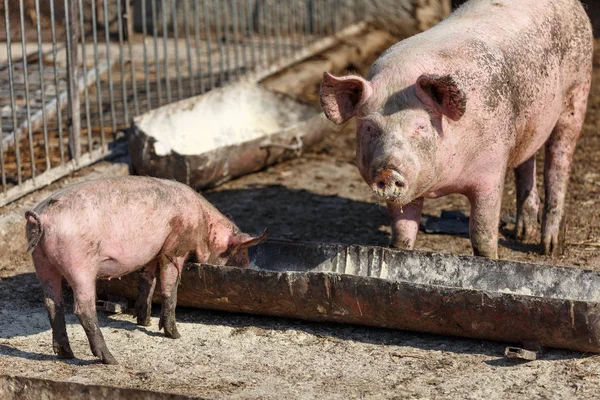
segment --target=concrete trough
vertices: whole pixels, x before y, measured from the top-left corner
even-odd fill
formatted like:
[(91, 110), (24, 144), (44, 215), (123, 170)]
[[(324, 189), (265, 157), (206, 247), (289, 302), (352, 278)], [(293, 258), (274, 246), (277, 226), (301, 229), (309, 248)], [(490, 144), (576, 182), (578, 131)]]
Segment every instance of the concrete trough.
[[(178, 306), (192, 307), (321, 321), (330, 321), (523, 344), (600, 353), (600, 271), (594, 271), (474, 257), (412, 251), (402, 251), (379, 247), (270, 240), (250, 249), (251, 266), (247, 269), (206, 265), (186, 264), (178, 293)], [(99, 297), (118, 296), (133, 300), (137, 297), (137, 274), (131, 274), (120, 280), (98, 281)], [(160, 302), (160, 296), (155, 292), (154, 302)]]
[(325, 132), (333, 126), (320, 111), (287, 95), (270, 91), (258, 84), (247, 82), (240, 82), (156, 109), (135, 118), (128, 139), (133, 168), (137, 174), (153, 176), (177, 180), (198, 189), (213, 187), (233, 178), (258, 171), (272, 164), (301, 155), (303, 149), (310, 147), (322, 139)]

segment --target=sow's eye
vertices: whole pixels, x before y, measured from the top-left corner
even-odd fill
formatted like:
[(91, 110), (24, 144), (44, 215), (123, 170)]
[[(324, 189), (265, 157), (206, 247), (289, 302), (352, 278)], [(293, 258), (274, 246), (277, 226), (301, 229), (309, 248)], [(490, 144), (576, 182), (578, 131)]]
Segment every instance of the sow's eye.
[(362, 127), (361, 131), (368, 137), (374, 137), (379, 136), (381, 132), (379, 128), (373, 124), (369, 122), (362, 122)]
[(419, 119), (414, 125), (413, 136), (422, 135), (427, 135), (430, 131), (431, 123), (427, 123), (429, 122), (424, 120)]

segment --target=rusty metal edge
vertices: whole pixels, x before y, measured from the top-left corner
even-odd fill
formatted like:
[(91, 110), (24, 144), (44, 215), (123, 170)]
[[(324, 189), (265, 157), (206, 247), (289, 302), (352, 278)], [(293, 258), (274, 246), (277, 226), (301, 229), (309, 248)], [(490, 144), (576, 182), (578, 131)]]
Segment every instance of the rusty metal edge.
[(170, 393), (120, 387), (80, 383), (9, 375), (0, 375), (0, 397), (4, 400), (36, 400), (40, 399), (51, 400), (62, 400), (66, 399), (75, 400), (85, 400), (89, 399), (100, 400), (182, 400), (203, 399), (199, 397), (192, 397)]

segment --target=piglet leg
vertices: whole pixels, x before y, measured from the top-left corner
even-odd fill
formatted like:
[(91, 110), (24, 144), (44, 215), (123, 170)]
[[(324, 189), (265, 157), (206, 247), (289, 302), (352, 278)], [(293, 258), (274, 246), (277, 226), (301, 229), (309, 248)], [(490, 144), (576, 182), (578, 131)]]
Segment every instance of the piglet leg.
[(388, 212), (391, 218), (392, 238), (391, 247), (402, 249), (413, 249), (419, 228), (421, 213), (423, 206), (423, 198), (419, 198), (414, 200), (409, 204), (402, 207), (396, 204), (389, 202), (387, 204)]
[(516, 230), (515, 234), (516, 238), (524, 242), (529, 243), (535, 240), (538, 228), (538, 213), (540, 200), (536, 185), (536, 154), (515, 169), (515, 174), (517, 201), (517, 207)]
[(589, 82), (574, 88), (568, 96), (565, 102), (565, 108), (558, 121), (546, 145), (546, 152), (544, 172), (545, 190), (545, 200), (542, 224), (542, 253), (555, 256), (563, 251), (565, 224), (564, 208), (570, 168), (577, 141), (584, 121), (587, 102), (587, 96), (590, 83)]
[(135, 306), (135, 312), (137, 319), (137, 325), (148, 326), (151, 324), (150, 323), (152, 299), (156, 283), (156, 277), (157, 261), (153, 261), (147, 265), (140, 273), (138, 284), (138, 295)]
[(177, 297), (177, 290), (181, 272), (186, 257), (176, 257), (169, 259), (165, 257), (160, 268), (160, 277), (162, 300), (161, 316), (159, 322), (159, 329), (164, 328), (165, 336), (171, 338), (176, 339), (181, 337), (176, 327), (175, 312)]
[(44, 295), (44, 302), (48, 315), (52, 330), (53, 340), (53, 349), (55, 354), (61, 359), (72, 359), (74, 356), (70, 346), (66, 330), (64, 307), (64, 302), (62, 292), (62, 276), (56, 267), (49, 262), (46, 257), (42, 255), (41, 251), (36, 249), (33, 254), (33, 259), (38, 277), (41, 283)]
[(93, 354), (100, 359), (103, 363), (116, 365), (118, 363), (107, 348), (105, 341), (99, 327), (98, 323), (95, 300), (96, 296), (95, 277), (89, 276), (84, 276), (79, 279), (71, 283), (75, 297), (75, 313), (84, 329), (88, 339)]

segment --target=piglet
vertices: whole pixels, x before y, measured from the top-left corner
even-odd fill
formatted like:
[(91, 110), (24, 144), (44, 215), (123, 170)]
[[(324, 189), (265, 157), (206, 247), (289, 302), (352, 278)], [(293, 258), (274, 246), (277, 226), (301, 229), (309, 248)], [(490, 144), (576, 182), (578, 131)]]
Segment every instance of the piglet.
[(98, 325), (96, 310), (96, 280), (120, 277), (142, 268), (139, 285), (139, 295), (135, 307), (138, 324), (146, 326), (150, 323), (151, 301), (156, 282), (156, 271), (160, 272), (162, 306), (159, 329), (164, 328), (165, 337), (180, 338), (175, 321), (177, 288), (184, 262), (189, 255), (195, 255), (198, 262), (216, 265), (225, 265), (246, 268), (249, 262), (247, 247), (257, 244), (266, 238), (267, 230), (258, 238), (242, 232), (205, 199), (189, 187), (178, 182), (148, 177), (129, 176), (119, 178), (86, 182), (57, 191), (32, 210), (25, 213), (28, 245), (43, 292), (53, 334), (53, 348), (59, 358), (69, 359), (73, 357), (65, 327), (64, 306), (61, 284), (63, 276), (72, 287), (75, 299), (74, 311), (87, 335), (93, 354), (106, 364), (118, 364), (108, 349)]

